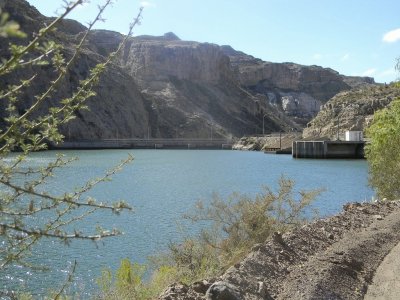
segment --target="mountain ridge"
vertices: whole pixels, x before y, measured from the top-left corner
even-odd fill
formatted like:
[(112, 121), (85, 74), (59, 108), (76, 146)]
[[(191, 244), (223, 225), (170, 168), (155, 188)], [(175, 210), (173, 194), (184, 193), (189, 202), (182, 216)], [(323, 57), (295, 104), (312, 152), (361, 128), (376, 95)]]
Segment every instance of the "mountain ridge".
[[(175, 33), (169, 32), (162, 36), (156, 37), (146, 35), (130, 38), (114, 64), (102, 77), (99, 86), (95, 88), (97, 95), (87, 101), (90, 111), (79, 112), (76, 120), (61, 128), (62, 133), (69, 139), (142, 138), (147, 136), (169, 138), (204, 138), (220, 137), (243, 136), (265, 132), (299, 130), (319, 111), (319, 107), (335, 93), (352, 88), (336, 71), (313, 66), (309, 67), (291, 63), (284, 64), (265, 62), (227, 46), (191, 41), (182, 41)], [(115, 50), (123, 37), (121, 33), (105, 30), (93, 30), (89, 35), (86, 45), (72, 69), (62, 89), (50, 100), (48, 105), (57, 105), (57, 100), (66, 96), (95, 64), (100, 62), (111, 52)], [(24, 0), (3, 0), (0, 4), (30, 37), (52, 19), (41, 15), (36, 9)], [(61, 22), (58, 30), (50, 36), (63, 45), (66, 53), (71, 52), (86, 27), (76, 21), (66, 19)], [(41, 87), (52, 78), (42, 69), (31, 69), (28, 73), (32, 74), (37, 72), (43, 76), (41, 82), (35, 82), (33, 88), (25, 93), (19, 106), (23, 109), (33, 102), (32, 91), (39, 92)], [(358, 85), (373, 84), (373, 79), (352, 78)], [(0, 87), (4, 87), (8, 82), (14, 82), (18, 78), (9, 76), (0, 80)], [(1, 43), (0, 50), (2, 57), (7, 55), (6, 43)], [(4, 127), (5, 112), (0, 113), (0, 125)]]

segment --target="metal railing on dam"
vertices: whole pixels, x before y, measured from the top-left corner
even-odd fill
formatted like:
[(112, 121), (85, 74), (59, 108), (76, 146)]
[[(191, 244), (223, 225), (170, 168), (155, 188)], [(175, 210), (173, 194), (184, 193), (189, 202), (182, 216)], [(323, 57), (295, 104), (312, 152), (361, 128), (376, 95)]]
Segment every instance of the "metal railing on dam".
[(59, 144), (50, 144), (49, 149), (232, 149), (233, 141), (224, 139), (173, 139), (155, 138), (153, 139), (113, 139), (91, 140), (67, 140)]

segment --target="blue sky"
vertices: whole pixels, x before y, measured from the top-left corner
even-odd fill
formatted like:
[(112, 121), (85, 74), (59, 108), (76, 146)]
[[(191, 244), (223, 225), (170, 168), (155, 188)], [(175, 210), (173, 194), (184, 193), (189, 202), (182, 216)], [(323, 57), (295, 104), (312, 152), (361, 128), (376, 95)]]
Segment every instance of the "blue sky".
[[(171, 31), (184, 40), (215, 43), (221, 45), (230, 45), (236, 49), (267, 61), (278, 62), (293, 62), (306, 65), (317, 65), (334, 69), (345, 75), (373, 76), (377, 82), (389, 82), (399, 78), (400, 74), (393, 69), (397, 59), (400, 55), (400, 0), (243, 0), (118, 0), (105, 14), (106, 22), (98, 24), (97, 27), (126, 33), (129, 24), (140, 6), (144, 7), (142, 25), (135, 30), (135, 34), (161, 35)], [(93, 15), (100, 0), (93, 0), (88, 4), (84, 5), (73, 12), (70, 17), (86, 24)], [(28, 0), (29, 3), (37, 7), (40, 12), (48, 16), (56, 14), (57, 8), (61, 7), (63, 1), (55, 0)]]

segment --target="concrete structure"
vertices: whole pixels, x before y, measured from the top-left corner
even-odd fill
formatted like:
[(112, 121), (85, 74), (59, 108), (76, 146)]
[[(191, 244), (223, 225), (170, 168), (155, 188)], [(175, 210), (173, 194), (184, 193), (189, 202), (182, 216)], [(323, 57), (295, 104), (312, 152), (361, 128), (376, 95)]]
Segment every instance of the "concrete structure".
[(294, 141), (292, 145), (292, 156), (295, 158), (319, 158), (323, 159), (334, 158), (357, 158), (359, 159), (364, 158), (364, 141)]
[(345, 134), (345, 141), (363, 141), (363, 132), (361, 131), (346, 131)]
[(232, 149), (232, 140), (214, 139), (108, 139), (106, 140), (88, 140), (66, 141), (59, 145), (52, 144), (48, 147), (51, 149)]

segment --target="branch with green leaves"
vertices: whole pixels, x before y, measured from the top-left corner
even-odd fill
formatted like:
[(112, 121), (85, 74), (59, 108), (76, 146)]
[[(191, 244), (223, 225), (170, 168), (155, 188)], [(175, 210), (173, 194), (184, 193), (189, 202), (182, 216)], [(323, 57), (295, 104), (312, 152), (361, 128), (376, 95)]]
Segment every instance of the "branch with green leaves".
[[(55, 239), (68, 244), (75, 239), (98, 241), (104, 238), (122, 234), (117, 228), (109, 230), (97, 227), (94, 233), (86, 232), (72, 228), (82, 220), (94, 213), (105, 210), (118, 214), (122, 211), (132, 209), (124, 202), (100, 202), (90, 196), (90, 191), (100, 183), (107, 181), (134, 158), (130, 155), (100, 177), (90, 180), (71, 191), (59, 193), (49, 188), (48, 181), (57, 179), (54, 174), (60, 169), (76, 160), (59, 155), (52, 162), (36, 167), (27, 165), (27, 158), (35, 151), (46, 149), (49, 142), (60, 143), (64, 138), (59, 130), (60, 126), (72, 120), (76, 111), (86, 108), (86, 101), (96, 93), (92, 90), (98, 83), (103, 72), (113, 64), (119, 53), (133, 33), (134, 27), (140, 23), (142, 11), (141, 9), (129, 28), (128, 32), (115, 51), (111, 53), (100, 63), (91, 69), (89, 75), (81, 81), (68, 98), (56, 100), (57, 105), (43, 112), (43, 107), (48, 107), (47, 99), (55, 98), (56, 92), (85, 49), (85, 43), (94, 25), (103, 19), (104, 10), (112, 4), (112, 0), (105, 0), (104, 4), (98, 7), (98, 12), (69, 55), (67, 60), (64, 55), (65, 50), (53, 40), (56, 28), (69, 13), (85, 1), (78, 0), (74, 1), (64, 1), (64, 10), (57, 18), (34, 35), (27, 45), (10, 45), (10, 57), (0, 63), (0, 78), (13, 74), (27, 78), (17, 78), (18, 82), (0, 90), (0, 99), (7, 109), (7, 116), (3, 121), (4, 127), (0, 129), (0, 268), (2, 272), (14, 264), (27, 265), (24, 260), (34, 245), (44, 238)], [(49, 72), (53, 72), (54, 77), (41, 92), (36, 95), (33, 104), (23, 112), (17, 109), (25, 90), (41, 80), (39, 71), (44, 65)], [(0, 12), (0, 37), (26, 37), (17, 24), (10, 19), (8, 15)], [(34, 74), (28, 72), (24, 76), (23, 68), (29, 68)], [(11, 153), (16, 150), (21, 151), (17, 154)]]

